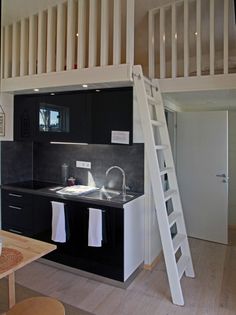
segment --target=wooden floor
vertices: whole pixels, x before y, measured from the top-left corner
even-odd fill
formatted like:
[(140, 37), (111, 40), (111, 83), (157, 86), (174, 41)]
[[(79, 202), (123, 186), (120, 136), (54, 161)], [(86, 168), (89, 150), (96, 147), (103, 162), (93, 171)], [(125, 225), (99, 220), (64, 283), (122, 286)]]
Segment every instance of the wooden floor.
[(227, 246), (195, 239), (191, 239), (190, 242), (196, 274), (196, 279), (182, 278), (182, 284), (185, 300), (185, 307), (174, 306), (171, 302), (165, 269), (163, 262), (159, 263), (152, 271), (142, 271), (127, 289), (122, 289), (78, 276), (37, 262), (33, 263), (18, 271), (16, 276), (17, 282), (22, 285), (50, 296), (55, 297), (67, 303), (98, 315), (181, 315), (236, 315), (236, 246)]

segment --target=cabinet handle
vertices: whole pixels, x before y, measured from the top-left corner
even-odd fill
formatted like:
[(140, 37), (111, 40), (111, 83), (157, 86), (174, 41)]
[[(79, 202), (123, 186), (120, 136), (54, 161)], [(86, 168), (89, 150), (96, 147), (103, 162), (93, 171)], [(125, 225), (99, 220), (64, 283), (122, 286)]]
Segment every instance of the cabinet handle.
[(13, 229), (9, 229), (9, 231), (17, 234), (23, 234), (23, 232)]
[(21, 195), (11, 193), (9, 193), (9, 197), (10, 196), (21, 198), (23, 196)]
[(22, 208), (20, 207), (10, 205), (9, 208), (15, 209), (18, 210), (22, 210)]

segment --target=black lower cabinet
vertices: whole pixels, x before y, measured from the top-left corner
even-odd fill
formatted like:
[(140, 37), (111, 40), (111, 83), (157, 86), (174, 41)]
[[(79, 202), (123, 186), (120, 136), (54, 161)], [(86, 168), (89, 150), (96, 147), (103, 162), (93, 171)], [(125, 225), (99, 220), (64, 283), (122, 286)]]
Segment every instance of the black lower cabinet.
[[(78, 202), (56, 199), (38, 195), (25, 194), (2, 190), (2, 229), (28, 236), (57, 245), (57, 249), (44, 257), (55, 262), (96, 274), (116, 280), (120, 281), (124, 281), (124, 214), (123, 209), (104, 206), (98, 206), (86, 204)], [(66, 243), (59, 243), (51, 241), (51, 229), (52, 213), (51, 200), (62, 202), (65, 204), (67, 227), (67, 237), (68, 239)], [(88, 233), (89, 211), (90, 206), (94, 208), (102, 209), (103, 221), (103, 242), (101, 247), (88, 247)], [(10, 207), (11, 206), (21, 208), (17, 209)]]

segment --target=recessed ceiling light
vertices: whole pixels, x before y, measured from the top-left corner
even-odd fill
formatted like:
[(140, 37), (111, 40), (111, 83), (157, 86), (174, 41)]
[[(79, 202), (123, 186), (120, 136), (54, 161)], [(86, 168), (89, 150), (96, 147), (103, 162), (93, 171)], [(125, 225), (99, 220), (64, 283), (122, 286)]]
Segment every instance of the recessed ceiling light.
[(77, 38), (79, 35), (79, 33), (76, 33)]
[(197, 32), (194, 33), (197, 37), (198, 33)]
[(83, 84), (82, 86), (83, 88), (87, 88), (89, 86), (87, 84)]
[(35, 88), (34, 91), (37, 92), (40, 90), (37, 88)]

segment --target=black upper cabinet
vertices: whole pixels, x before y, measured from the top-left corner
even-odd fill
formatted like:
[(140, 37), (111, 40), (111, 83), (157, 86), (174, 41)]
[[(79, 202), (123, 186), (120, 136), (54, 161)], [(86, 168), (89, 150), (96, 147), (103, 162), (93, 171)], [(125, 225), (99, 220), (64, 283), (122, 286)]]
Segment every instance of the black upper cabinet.
[(114, 143), (125, 144), (132, 144), (133, 118), (133, 88), (120, 88), (118, 89), (107, 89), (98, 91), (91, 91), (90, 96), (89, 94), (91, 107), (92, 143), (101, 144), (110, 144)]
[(21, 95), (17, 95), (14, 99), (14, 139), (23, 141), (25, 140), (29, 141), (33, 141), (35, 137), (36, 115), (35, 109), (40, 99), (36, 96), (32, 96), (28, 95), (27, 96)]
[(132, 144), (133, 116), (133, 93), (132, 88), (120, 88), (118, 89), (106, 89), (98, 91), (89, 90), (85, 91), (79, 91), (50, 94), (24, 95), (15, 96), (14, 103), (14, 140), (22, 140), (44, 142), (48, 142), (52, 141), (59, 142), (69, 142), (84, 143), (107, 144), (115, 143), (122, 144)]

